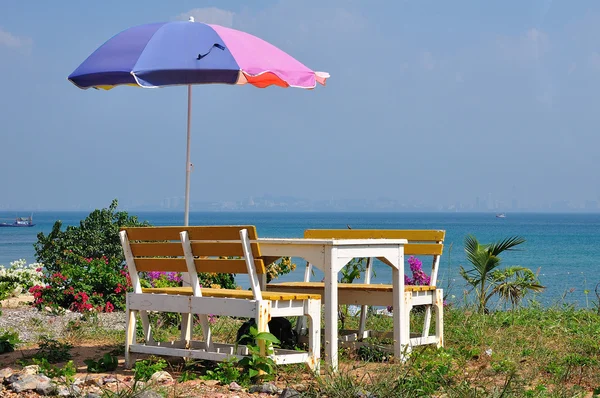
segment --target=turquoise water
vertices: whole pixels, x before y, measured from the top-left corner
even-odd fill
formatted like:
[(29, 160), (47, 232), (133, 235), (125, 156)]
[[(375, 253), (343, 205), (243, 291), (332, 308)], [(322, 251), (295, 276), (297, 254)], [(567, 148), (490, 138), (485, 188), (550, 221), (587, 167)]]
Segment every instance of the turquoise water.
[[(600, 278), (598, 260), (600, 256), (600, 214), (534, 214), (520, 213), (508, 214), (506, 219), (499, 219), (488, 213), (245, 213), (192, 213), (189, 220), (191, 225), (246, 224), (256, 225), (261, 237), (302, 237), (304, 229), (313, 228), (346, 228), (347, 224), (354, 228), (415, 229), (444, 229), (447, 233), (440, 269), (441, 284), (450, 297), (459, 302), (466, 287), (458, 272), (459, 265), (467, 265), (463, 249), (463, 239), (468, 234), (474, 234), (483, 244), (512, 235), (522, 235), (527, 241), (520, 251), (504, 252), (503, 265), (522, 265), (539, 272), (541, 282), (548, 288), (536, 298), (545, 305), (564, 301), (582, 306), (593, 306), (592, 302), (597, 301), (594, 289)], [(34, 220), (37, 225), (31, 228), (0, 228), (0, 264), (7, 265), (16, 259), (23, 258), (30, 262), (35, 261), (34, 243), (38, 232), (48, 233), (56, 220), (61, 219), (64, 225), (76, 225), (89, 213), (69, 212), (40, 212), (34, 214)], [(155, 225), (182, 225), (182, 213), (162, 212), (131, 212), (142, 220), (146, 220)], [(388, 267), (382, 264), (376, 264), (375, 282), (386, 283), (390, 281), (391, 273)], [(301, 280), (304, 263), (297, 258), (298, 270), (282, 277), (282, 281)], [(11, 219), (16, 215), (0, 212), (0, 218)], [(237, 281), (243, 286), (248, 286), (244, 276), (240, 276)], [(317, 274), (314, 279), (319, 280), (322, 276)]]

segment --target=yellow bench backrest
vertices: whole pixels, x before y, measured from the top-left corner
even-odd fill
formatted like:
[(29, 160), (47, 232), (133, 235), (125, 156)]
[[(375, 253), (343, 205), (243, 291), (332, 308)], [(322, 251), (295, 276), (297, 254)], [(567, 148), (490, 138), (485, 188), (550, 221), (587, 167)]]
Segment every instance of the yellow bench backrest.
[[(248, 273), (245, 259), (239, 258), (244, 256), (242, 243), (239, 233), (242, 229), (247, 229), (249, 240), (257, 240), (257, 234), (255, 226), (168, 226), (164, 227), (127, 227), (120, 229), (126, 231), (136, 267), (138, 272), (158, 271), (171, 272), (188, 272), (180, 236), (180, 232), (187, 231), (191, 245), (196, 271), (200, 273), (227, 273), (244, 274)], [(252, 243), (251, 248), (257, 274), (265, 274), (265, 269), (258, 243)]]
[(440, 256), (443, 251), (443, 242), (445, 235), (445, 230), (389, 230), (349, 229), (310, 229), (304, 231), (304, 238), (313, 238), (317, 239), (321, 238), (350, 239), (405, 239), (409, 242), (404, 247), (404, 253), (407, 255), (425, 255)]

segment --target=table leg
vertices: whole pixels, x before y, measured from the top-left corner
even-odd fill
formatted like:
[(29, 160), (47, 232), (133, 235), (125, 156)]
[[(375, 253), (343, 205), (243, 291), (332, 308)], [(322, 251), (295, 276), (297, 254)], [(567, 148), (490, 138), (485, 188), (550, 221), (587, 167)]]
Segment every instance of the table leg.
[(337, 274), (334, 270), (333, 262), (332, 260), (329, 269), (329, 270), (325, 272), (324, 283), (325, 307), (324, 313), (325, 315), (325, 321), (324, 330), (325, 334), (324, 338), (325, 342), (325, 357), (326, 363), (332, 372), (336, 372), (338, 369), (338, 317), (337, 319), (338, 313)]
[(409, 314), (407, 314), (407, 308), (404, 302), (404, 264), (403, 247), (399, 249), (398, 258), (398, 268), (392, 268), (393, 300), (393, 321), (394, 327), (393, 331), (394, 337), (394, 356), (401, 360), (405, 360), (405, 354), (408, 353), (410, 341), (410, 331)]

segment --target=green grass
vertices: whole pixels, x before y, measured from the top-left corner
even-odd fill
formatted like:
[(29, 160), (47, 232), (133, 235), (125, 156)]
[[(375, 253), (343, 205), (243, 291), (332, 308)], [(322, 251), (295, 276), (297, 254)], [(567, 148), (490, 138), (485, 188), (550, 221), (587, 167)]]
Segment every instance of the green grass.
[[(384, 396), (394, 397), (399, 396), (498, 397), (582, 397), (586, 394), (600, 394), (600, 315), (595, 311), (564, 306), (544, 309), (534, 305), (514, 311), (501, 311), (488, 314), (479, 314), (468, 309), (445, 308), (445, 348), (438, 350), (432, 347), (422, 346), (416, 348), (407, 362), (403, 364), (393, 363), (364, 368), (364, 362), (356, 361), (356, 355), (343, 353), (341, 368), (346, 370), (337, 375), (320, 377), (306, 397), (329, 397), (356, 396), (357, 391), (367, 391), (375, 396), (383, 396), (378, 392), (387, 391)], [(384, 317), (370, 317), (370, 329), (391, 330), (391, 320)], [(418, 313), (411, 327), (412, 331), (418, 331), (422, 321)], [(347, 321), (348, 327), (352, 327), (355, 320)]]
[[(365, 396), (390, 397), (434, 396), (455, 397), (580, 397), (589, 396), (600, 397), (600, 316), (595, 310), (575, 308), (565, 305), (546, 308), (533, 305), (514, 311), (499, 311), (484, 315), (468, 309), (446, 308), (444, 316), (445, 326), (445, 347), (440, 349), (430, 346), (416, 347), (408, 361), (403, 363), (384, 358), (375, 351), (363, 350), (362, 355), (349, 349), (341, 349), (340, 373), (313, 377), (302, 364), (277, 367), (278, 382), (291, 386), (300, 383), (308, 386), (308, 390), (302, 393), (304, 397), (348, 397)], [(65, 339), (73, 345), (101, 339), (110, 345), (121, 347), (124, 340), (124, 331), (104, 330), (97, 321), (89, 320), (70, 324)], [(169, 363), (168, 369), (176, 378), (185, 372), (185, 380), (204, 376), (212, 367), (210, 363), (203, 362), (191, 365), (175, 360)], [(233, 342), (242, 319), (218, 318), (212, 329), (215, 340)], [(392, 330), (392, 321), (389, 317), (369, 315), (368, 329), (388, 332)], [(163, 321), (161, 327), (156, 329), (161, 339), (168, 340), (180, 335), (177, 326)], [(424, 315), (417, 313), (412, 318), (411, 331), (419, 332)], [(347, 317), (345, 327), (349, 329), (358, 327), (358, 317)], [(373, 346), (392, 343), (389, 339), (372, 339)], [(195, 336), (201, 336), (201, 329), (197, 325), (194, 330)], [(122, 356), (122, 350), (114, 353)]]

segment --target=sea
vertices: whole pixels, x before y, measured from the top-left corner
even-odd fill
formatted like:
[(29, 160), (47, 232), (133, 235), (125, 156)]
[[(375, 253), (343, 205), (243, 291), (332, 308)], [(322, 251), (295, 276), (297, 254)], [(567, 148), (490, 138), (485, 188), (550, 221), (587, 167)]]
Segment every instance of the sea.
[[(547, 288), (541, 293), (527, 297), (544, 306), (557, 305), (572, 305), (585, 308), (595, 308), (600, 298), (600, 214), (508, 213), (505, 218), (497, 218), (495, 213), (387, 213), (371, 212), (367, 213), (317, 212), (292, 213), (286, 212), (191, 212), (189, 225), (255, 225), (260, 237), (302, 237), (304, 229), (333, 228), (374, 229), (442, 229), (446, 231), (445, 247), (440, 266), (438, 285), (444, 289), (447, 301), (460, 305), (469, 301), (469, 289), (459, 273), (460, 266), (469, 267), (464, 251), (464, 238), (471, 233), (482, 243), (494, 242), (513, 235), (520, 235), (527, 240), (515, 250), (502, 253), (502, 267), (516, 265), (527, 267), (537, 273), (541, 282)], [(0, 228), (0, 265), (6, 266), (18, 259), (24, 259), (29, 263), (36, 262), (34, 246), (39, 233), (48, 234), (57, 220), (62, 220), (63, 228), (69, 225), (76, 225), (87, 216), (88, 212), (37, 212), (32, 215), (36, 226), (29, 228)], [(177, 212), (128, 212), (154, 225), (183, 225), (183, 214)], [(391, 283), (391, 269), (384, 264), (376, 262), (373, 283)], [(280, 281), (302, 281), (305, 264), (304, 260), (295, 258), (296, 270), (280, 277)], [(248, 287), (247, 276), (238, 274), (235, 281), (243, 287)], [(16, 218), (15, 213), (0, 212), (0, 219), (9, 220)], [(313, 280), (319, 280), (323, 277), (317, 272)], [(428, 263), (424, 261), (424, 268), (427, 272)], [(410, 276), (410, 271), (407, 266), (405, 270)]]

